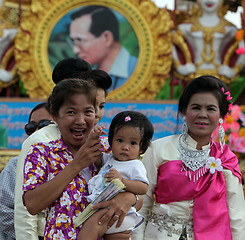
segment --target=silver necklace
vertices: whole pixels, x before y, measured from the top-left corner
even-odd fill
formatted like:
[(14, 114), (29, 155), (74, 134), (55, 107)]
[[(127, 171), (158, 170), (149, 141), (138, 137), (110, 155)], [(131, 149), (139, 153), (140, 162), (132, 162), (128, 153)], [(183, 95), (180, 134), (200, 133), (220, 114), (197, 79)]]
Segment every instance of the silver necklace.
[(179, 139), (179, 144), (178, 149), (180, 153), (180, 157), (183, 164), (188, 168), (193, 171), (195, 171), (199, 169), (205, 165), (209, 156), (210, 149), (204, 150), (191, 150), (183, 146), (183, 143), (187, 144), (185, 139), (183, 139), (184, 137), (182, 134)]

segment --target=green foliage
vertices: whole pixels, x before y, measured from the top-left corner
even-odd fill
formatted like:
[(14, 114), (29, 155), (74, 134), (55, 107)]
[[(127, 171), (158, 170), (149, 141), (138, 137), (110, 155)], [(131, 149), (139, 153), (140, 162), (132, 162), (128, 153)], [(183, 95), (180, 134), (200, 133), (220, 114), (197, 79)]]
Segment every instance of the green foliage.
[(236, 101), (239, 96), (244, 92), (245, 88), (245, 78), (244, 76), (240, 76), (236, 78), (235, 81), (232, 82), (231, 87), (231, 95), (233, 98), (232, 100), (233, 102)]
[(138, 57), (139, 51), (139, 45), (137, 37), (133, 29), (130, 24), (127, 23), (129, 22), (121, 22), (120, 25), (120, 43), (129, 51), (131, 55)]
[[(231, 96), (233, 97), (232, 101), (235, 102), (240, 95), (245, 91), (245, 77), (243, 76), (239, 76), (233, 81), (230, 87), (231, 89)], [(158, 94), (156, 98), (156, 100), (167, 100), (171, 99), (170, 96), (171, 89), (170, 84), (170, 79), (169, 77), (166, 81), (164, 85)], [(173, 99), (174, 99), (178, 100), (181, 94), (182, 90), (182, 86), (180, 84), (175, 86), (174, 87), (174, 94)]]
[[(170, 96), (171, 89), (170, 84), (170, 78), (167, 78), (164, 85), (156, 97), (156, 100), (167, 100), (171, 99)], [(181, 85), (177, 85), (175, 86), (174, 87), (174, 94), (173, 99), (174, 99), (178, 100), (181, 94), (182, 89)]]

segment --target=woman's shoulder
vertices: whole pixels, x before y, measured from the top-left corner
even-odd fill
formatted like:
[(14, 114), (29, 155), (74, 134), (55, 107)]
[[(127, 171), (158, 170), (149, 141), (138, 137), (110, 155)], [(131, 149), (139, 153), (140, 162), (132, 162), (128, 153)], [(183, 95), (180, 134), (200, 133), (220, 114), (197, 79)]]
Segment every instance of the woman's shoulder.
[(60, 137), (60, 133), (58, 128), (56, 124), (51, 124), (47, 126), (42, 128), (35, 132), (27, 138), (24, 142), (22, 146), (23, 148), (23, 146), (27, 148), (37, 143), (44, 142), (49, 142), (53, 140), (57, 139)]
[(177, 134), (175, 135), (171, 135), (161, 138), (157, 139), (152, 142), (152, 145), (157, 145), (155, 146), (165, 144), (169, 144), (173, 143), (178, 142), (179, 136), (181, 135)]
[(57, 139), (47, 142), (40, 142), (36, 143), (31, 146), (32, 151), (39, 151), (43, 153), (44, 152), (54, 152), (62, 150), (67, 148), (62, 139), (61, 138), (57, 138)]

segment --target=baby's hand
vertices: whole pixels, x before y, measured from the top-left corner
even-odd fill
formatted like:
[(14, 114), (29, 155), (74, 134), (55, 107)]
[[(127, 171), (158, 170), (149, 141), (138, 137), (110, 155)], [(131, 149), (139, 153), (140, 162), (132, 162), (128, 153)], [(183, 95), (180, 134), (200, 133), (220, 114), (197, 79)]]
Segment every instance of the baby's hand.
[(110, 169), (108, 173), (105, 174), (106, 181), (108, 182), (114, 179), (119, 178), (122, 182), (122, 177), (120, 173), (121, 172), (119, 172), (115, 169)]
[(106, 128), (102, 126), (95, 126), (91, 131), (88, 137), (88, 138), (92, 139), (90, 138), (99, 138), (99, 136), (104, 135), (107, 133), (104, 131), (102, 131)]

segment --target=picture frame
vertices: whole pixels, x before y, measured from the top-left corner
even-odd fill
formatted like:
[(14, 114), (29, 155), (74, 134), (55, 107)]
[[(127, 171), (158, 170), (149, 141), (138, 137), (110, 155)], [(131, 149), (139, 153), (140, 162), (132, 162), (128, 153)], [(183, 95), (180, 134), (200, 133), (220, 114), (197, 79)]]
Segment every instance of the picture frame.
[(109, 92), (107, 100), (150, 100), (154, 99), (163, 86), (170, 71), (172, 61), (171, 50), (171, 30), (173, 26), (173, 22), (167, 10), (158, 8), (151, 0), (138, 1), (134, 0), (59, 0), (41, 1), (33, 0), (30, 12), (24, 12), (22, 16), (21, 26), (15, 40), (15, 51), (17, 70), (28, 94), (32, 98), (47, 98), (51, 92), (54, 86), (51, 76), (53, 67), (55, 63), (51, 64), (49, 53), (50, 38), (55, 28), (63, 17), (76, 9), (91, 5), (98, 5), (110, 8), (126, 19), (136, 36), (138, 47), (138, 59), (137, 64), (129, 78), (123, 85)]

